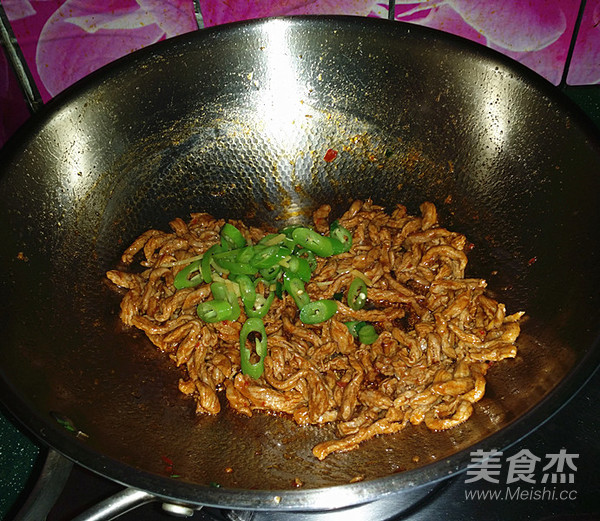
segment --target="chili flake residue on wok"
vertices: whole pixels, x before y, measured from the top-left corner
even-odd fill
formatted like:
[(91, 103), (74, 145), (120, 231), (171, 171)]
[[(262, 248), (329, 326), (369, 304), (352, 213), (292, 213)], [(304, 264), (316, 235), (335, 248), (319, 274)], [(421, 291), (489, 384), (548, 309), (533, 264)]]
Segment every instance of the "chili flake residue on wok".
[[(175, 277), (193, 261), (199, 265), (210, 247), (220, 244), (225, 221), (204, 213), (193, 214), (188, 224), (179, 218), (171, 222), (171, 233), (151, 229), (137, 238), (121, 257), (128, 266), (140, 257), (143, 271), (112, 270), (106, 274), (115, 285), (128, 289), (121, 303), (120, 317), (125, 324), (143, 330), (151, 341), (187, 371), (178, 389), (195, 399), (197, 413), (218, 414), (221, 407), (217, 394), (222, 389), (231, 408), (250, 417), (257, 411), (285, 413), (300, 425), (334, 423), (338, 437), (315, 445), (313, 453), (320, 461), (332, 453), (356, 449), (361, 442), (379, 435), (398, 432), (410, 424), (424, 423), (431, 430), (447, 430), (465, 421), (473, 414), (473, 404), (483, 398), (486, 383), (485, 376), (491, 362), (515, 357), (521, 311), (507, 316), (505, 306), (485, 294), (485, 280), (464, 277), (469, 245), (464, 235), (440, 227), (434, 204), (422, 203), (420, 217), (408, 215), (406, 208), (400, 205), (390, 214), (370, 201), (355, 201), (337, 223), (352, 234), (350, 250), (325, 257), (315, 256), (310, 278), (297, 295), (278, 286), (255, 277), (257, 294), (277, 293), (262, 320), (268, 348), (260, 361), (254, 352), (250, 362), (261, 369), (253, 375), (241, 371), (240, 332), (248, 322), (243, 300), (230, 290), (236, 277), (222, 268), (212, 275), (227, 289), (231, 305), (240, 307), (235, 319), (220, 320), (199, 311), (216, 298), (199, 267), (195, 285), (175, 289)], [(301, 291), (305, 291), (311, 303), (323, 300), (337, 304), (332, 317), (318, 323), (304, 323), (299, 316)], [(276, 234), (236, 221), (228, 222), (242, 233), (245, 245), (267, 244)], [(330, 235), (329, 206), (323, 206), (313, 214), (314, 228), (322, 237)], [(259, 344), (260, 334), (243, 339)], [(357, 324), (368, 333), (359, 337)], [(347, 295), (352, 284), (355, 295)], [(288, 268), (285, 257), (279, 264)]]

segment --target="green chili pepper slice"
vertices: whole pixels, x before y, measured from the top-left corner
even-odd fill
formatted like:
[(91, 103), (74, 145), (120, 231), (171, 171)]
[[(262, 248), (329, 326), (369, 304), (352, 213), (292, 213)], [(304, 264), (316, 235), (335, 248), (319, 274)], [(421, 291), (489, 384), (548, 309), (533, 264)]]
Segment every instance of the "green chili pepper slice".
[(235, 278), (240, 290), (240, 294), (244, 307), (246, 310), (253, 307), (257, 296), (254, 284), (248, 275), (240, 275)]
[(296, 244), (292, 237), (290, 237), (286, 236), (281, 245), (284, 247), (288, 248), (289, 250), (293, 250), (296, 246)]
[(312, 271), (317, 270), (316, 269), (318, 265), (317, 260), (315, 255), (312, 251), (306, 250), (303, 251), (298, 253), (298, 256), (301, 258), (306, 259), (309, 264), (309, 266), (311, 270)]
[(279, 265), (276, 264), (270, 267), (261, 269), (258, 271), (263, 279), (269, 282), (273, 282), (278, 278), (281, 273), (283, 268)]
[(350, 321), (344, 323), (353, 337), (358, 337), (359, 332), (362, 327), (366, 325), (367, 325), (367, 323), (363, 321)]
[(360, 342), (367, 345), (371, 344), (375, 342), (379, 336), (375, 328), (372, 324), (366, 324), (358, 330), (358, 337)]
[(336, 254), (346, 252), (350, 250), (352, 245), (352, 236), (350, 232), (344, 227), (339, 224), (339, 221), (335, 220), (330, 226), (330, 235), (331, 239), (338, 242), (334, 242), (334, 249), (339, 249)]
[(312, 273), (308, 260), (304, 258), (299, 257), (296, 255), (292, 255), (288, 262), (288, 267), (286, 271), (301, 279), (303, 282), (308, 283), (310, 280)]
[(300, 320), (306, 324), (315, 324), (323, 322), (334, 316), (338, 308), (337, 302), (333, 300), (324, 299), (305, 304), (300, 310)]
[(177, 289), (181, 289), (186, 288), (193, 287), (203, 282), (203, 278), (200, 270), (195, 276), (190, 277), (194, 272), (198, 271), (201, 264), (201, 258), (191, 263), (178, 272), (174, 279), (173, 285)]
[(227, 286), (224, 282), (213, 282), (210, 287), (211, 287), (211, 292), (215, 300), (228, 301), (230, 292)]
[(267, 246), (280, 245), (289, 238), (285, 234), (280, 232), (281, 233), (274, 233), (268, 234), (257, 242), (259, 243), (257, 244)]
[(281, 280), (277, 280), (276, 282), (275, 291), (274, 291), (276, 296), (280, 299), (282, 299), (284, 290), (282, 281)]
[(278, 235), (284, 237), (279, 244), (282, 246), (286, 247), (292, 251), (296, 246), (296, 242), (293, 240), (292, 235), (293, 231), (299, 226), (287, 226), (280, 231)]
[(221, 246), (220, 251), (214, 253), (213, 258), (217, 263), (222, 260), (233, 262), (237, 262), (239, 253), (245, 248), (231, 249), (226, 249)]
[(287, 248), (277, 245), (273, 245), (260, 250), (254, 255), (250, 261), (251, 265), (259, 269), (263, 269), (271, 267), (278, 263), (283, 259), (291, 255), (291, 251)]
[(285, 237), (283, 234), (279, 233), (270, 233), (262, 237), (258, 242), (258, 244), (263, 245), (270, 246), (274, 244), (278, 244)]
[(290, 238), (292, 238), (293, 233), (296, 229), (300, 228), (300, 226), (290, 225), (291, 226), (287, 226), (280, 230), (280, 232)]
[(348, 304), (353, 310), (358, 310), (363, 308), (366, 302), (367, 298), (367, 286), (365, 282), (359, 277), (355, 277), (352, 281), (349, 287), (347, 296)]
[(251, 259), (256, 255), (256, 250), (261, 247), (256, 247), (251, 245), (249, 246), (243, 247), (237, 250), (236, 261), (239, 263), (245, 264), (250, 263)]
[(268, 312), (275, 297), (275, 292), (270, 292), (267, 298), (260, 294), (256, 294), (256, 298), (254, 304), (251, 306), (245, 306), (245, 310), (248, 317), (255, 318), (263, 318)]
[(329, 237), (332, 243), (333, 251), (333, 255), (338, 255), (346, 252), (345, 247), (341, 242), (334, 238)]
[(208, 323), (214, 323), (226, 320), (232, 320), (233, 312), (233, 306), (228, 302), (224, 300), (210, 300), (212, 301), (201, 302), (197, 307), (197, 314), (202, 320)]
[(310, 298), (307, 292), (306, 293), (304, 282), (300, 279), (296, 277), (288, 277), (284, 271), (283, 283), (283, 287), (286, 292), (290, 295), (296, 304), (299, 309), (301, 309), (310, 303)]
[[(241, 329), (240, 334), (240, 356), (242, 373), (256, 379), (260, 377), (264, 371), (264, 359), (267, 354), (267, 336), (264, 324), (261, 319), (252, 317), (247, 319)], [(257, 333), (261, 338), (255, 338), (256, 353), (260, 359), (255, 363), (251, 363), (252, 351), (246, 345), (248, 337), (252, 333)]]
[(222, 258), (216, 259), (215, 257), (214, 262), (221, 268), (227, 271), (231, 274), (236, 275), (253, 275), (257, 272), (256, 268), (247, 263), (241, 263)]
[(202, 274), (202, 277), (205, 283), (211, 283), (213, 279), (212, 278), (212, 271), (210, 267), (213, 255), (222, 251), (222, 247), (218, 244), (212, 246), (205, 252), (201, 261), (200, 269)]
[(229, 223), (225, 223), (221, 229), (220, 233), (221, 239), (221, 243), (224, 248), (229, 250), (234, 249), (241, 248), (246, 245), (246, 240), (240, 231), (233, 225)]
[(328, 257), (333, 255), (333, 245), (331, 240), (329, 237), (323, 236), (313, 230), (308, 228), (301, 227), (295, 229), (292, 233), (292, 237), (298, 245), (322, 257)]
[(224, 301), (230, 304), (231, 308), (231, 313), (229, 317), (221, 319), (224, 320), (229, 320), (234, 321), (238, 319), (241, 313), (241, 311), (237, 297), (227, 286), (224, 282), (213, 282), (211, 285), (211, 291), (213, 295), (214, 301)]

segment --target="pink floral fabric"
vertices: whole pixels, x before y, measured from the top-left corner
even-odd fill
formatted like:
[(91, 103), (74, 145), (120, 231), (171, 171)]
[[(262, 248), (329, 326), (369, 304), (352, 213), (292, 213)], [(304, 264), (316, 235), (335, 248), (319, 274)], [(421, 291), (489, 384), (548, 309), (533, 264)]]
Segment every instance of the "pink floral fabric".
[(370, 14), (375, 4), (373, 0), (275, 0), (270, 1), (258, 0), (251, 0), (243, 2), (239, 2), (228, 0), (200, 0), (201, 13), (206, 27), (218, 25), (231, 22), (272, 16), (333, 14), (361, 16), (366, 16)]
[[(123, 55), (154, 43), (198, 28), (194, 0), (1, 0), (44, 103), (82, 77)], [(523, 63), (555, 84), (562, 82), (568, 52), (582, 0), (412, 0), (397, 0), (395, 10), (396, 20), (422, 25), (459, 35), (497, 50)], [(301, 14), (344, 14), (357, 16), (388, 17), (388, 3), (384, 0), (196, 0), (200, 9), (203, 27), (260, 17)], [(568, 77), (569, 84), (600, 84), (600, 0), (587, 0), (584, 14)], [(0, 145), (5, 141), (7, 120), (22, 119), (22, 108), (13, 116), (15, 104), (9, 101), (15, 95), (15, 85), (3, 57), (0, 61), (0, 120)]]
[(111, 0), (105, 1), (85, 0), (3, 0), (3, 5), (44, 101), (47, 101), (71, 84), (104, 65), (126, 54), (163, 39), (197, 29), (192, 0)]
[[(559, 84), (563, 78), (565, 64), (581, 2), (580, 0), (527, 0), (421, 0), (396, 0), (395, 20), (418, 24), (451, 33), (477, 42), (499, 51), (524, 64), (555, 84)], [(388, 2), (364, 0), (315, 0), (311, 2), (296, 0), (233, 2), (229, 0), (200, 0), (201, 9), (206, 26), (268, 16), (298, 14), (344, 14), (388, 18)], [(591, 39), (587, 49), (582, 47), (582, 66), (596, 70), (600, 74), (600, 41)], [(600, 4), (600, 0), (589, 0), (588, 3)], [(596, 33), (600, 32), (596, 23)]]
[(600, 0), (587, 0), (577, 38), (567, 78), (567, 84), (574, 85), (600, 84)]
[[(438, 2), (426, 0), (419, 2), (398, 0), (396, 4), (396, 19), (410, 22), (441, 30), (473, 40), (501, 52), (531, 68), (555, 84), (560, 84), (580, 5), (580, 0), (528, 0), (445, 0)], [(375, 14), (387, 14), (387, 4), (379, 4)]]

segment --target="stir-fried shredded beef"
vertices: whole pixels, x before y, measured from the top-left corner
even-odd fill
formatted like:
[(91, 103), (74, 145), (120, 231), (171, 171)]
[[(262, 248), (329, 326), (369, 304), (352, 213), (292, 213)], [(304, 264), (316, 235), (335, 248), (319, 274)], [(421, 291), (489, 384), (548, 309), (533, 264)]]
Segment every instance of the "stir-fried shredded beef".
[[(439, 226), (435, 205), (423, 202), (420, 217), (408, 215), (405, 207), (398, 205), (390, 215), (372, 202), (355, 201), (338, 221), (353, 234), (351, 251), (327, 258), (321, 258), (306, 289), (312, 300), (335, 298), (345, 292), (357, 273), (368, 282), (368, 299), (366, 307), (354, 311), (341, 300), (334, 318), (312, 326), (300, 322), (297, 308), (290, 296), (275, 299), (264, 321), (269, 340), (263, 375), (256, 380), (240, 372), (239, 335), (245, 312), (238, 320), (204, 324), (195, 311), (198, 304), (211, 296), (209, 284), (176, 290), (173, 285), (174, 276), (186, 265), (177, 262), (201, 254), (219, 241), (219, 231), (225, 222), (204, 213), (193, 214), (188, 224), (179, 218), (171, 222), (172, 233), (150, 229), (133, 242), (121, 258), (126, 266), (139, 259), (145, 271), (111, 270), (106, 275), (116, 285), (127, 290), (121, 304), (121, 319), (125, 324), (143, 330), (151, 341), (178, 365), (186, 367), (186, 377), (179, 381), (179, 390), (195, 400), (197, 413), (218, 414), (221, 408), (217, 393), (223, 390), (230, 406), (243, 415), (251, 416), (257, 411), (287, 414), (300, 425), (335, 423), (338, 437), (318, 444), (312, 451), (321, 460), (333, 453), (356, 449), (360, 443), (375, 436), (397, 432), (409, 425), (423, 423), (431, 430), (450, 429), (471, 417), (474, 404), (484, 396), (488, 363), (516, 356), (521, 312), (506, 315), (505, 305), (485, 294), (486, 283), (482, 279), (464, 278), (469, 244), (464, 236)], [(358, 320), (373, 323), (380, 335), (372, 345), (363, 345), (349, 331), (344, 322)], [(250, 227), (239, 221), (232, 221), (253, 244), (266, 235), (267, 230)], [(330, 208), (323, 206), (314, 213), (315, 230), (327, 232)]]

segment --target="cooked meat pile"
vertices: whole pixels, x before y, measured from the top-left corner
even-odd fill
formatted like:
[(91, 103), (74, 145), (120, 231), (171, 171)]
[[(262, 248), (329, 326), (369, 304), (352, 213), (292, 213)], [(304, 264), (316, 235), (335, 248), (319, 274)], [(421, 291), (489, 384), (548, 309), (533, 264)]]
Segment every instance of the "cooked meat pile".
[[(351, 251), (326, 258), (320, 258), (306, 289), (312, 300), (340, 298), (358, 273), (368, 284), (368, 301), (362, 309), (353, 310), (342, 297), (336, 315), (322, 323), (310, 325), (300, 322), (296, 304), (287, 293), (275, 299), (263, 321), (268, 335), (268, 354), (264, 360), (264, 372), (257, 380), (240, 372), (240, 330), (245, 317), (243, 309), (239, 320), (205, 324), (197, 315), (196, 305), (211, 298), (209, 284), (176, 290), (173, 285), (174, 277), (185, 265), (181, 260), (200, 255), (217, 242), (224, 222), (204, 213), (192, 214), (190, 222), (174, 219), (169, 233), (152, 229), (142, 234), (122, 255), (123, 269), (110, 271), (106, 275), (116, 285), (127, 290), (121, 304), (120, 317), (125, 324), (143, 330), (151, 341), (179, 366), (184, 366), (186, 376), (179, 381), (179, 390), (195, 399), (197, 413), (218, 414), (221, 408), (217, 393), (223, 390), (230, 407), (249, 417), (257, 411), (287, 414), (300, 425), (335, 423), (337, 438), (317, 444), (312, 451), (320, 461), (332, 453), (356, 449), (360, 443), (381, 434), (394, 433), (409, 425), (423, 422), (430, 430), (450, 429), (471, 417), (474, 403), (483, 397), (489, 363), (516, 356), (521, 312), (506, 316), (505, 306), (485, 294), (486, 283), (483, 279), (463, 278), (470, 245), (464, 236), (439, 226), (435, 205), (423, 202), (420, 217), (408, 215), (405, 207), (398, 205), (390, 215), (372, 202), (355, 201), (338, 222), (353, 234)], [(363, 320), (374, 325), (379, 335), (371, 345), (361, 344), (344, 323)], [(330, 207), (323, 206), (313, 214), (314, 230), (328, 235)], [(254, 244), (270, 231), (230, 221)], [(144, 269), (139, 273), (130, 268), (136, 258)]]

